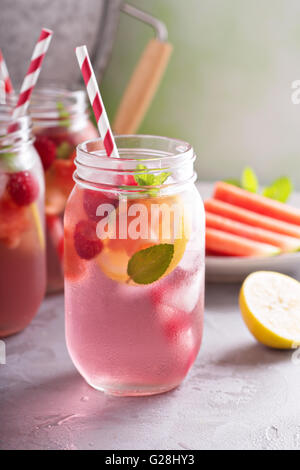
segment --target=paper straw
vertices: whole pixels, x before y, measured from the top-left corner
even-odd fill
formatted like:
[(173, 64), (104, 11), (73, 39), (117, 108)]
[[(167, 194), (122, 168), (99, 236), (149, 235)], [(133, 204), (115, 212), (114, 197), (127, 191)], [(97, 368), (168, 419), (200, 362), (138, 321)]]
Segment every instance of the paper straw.
[(9, 75), (5, 60), (4, 59), (1, 49), (0, 50), (0, 79), (4, 81), (5, 87), (5, 92), (6, 94), (10, 94), (14, 92), (14, 90)]
[(100, 135), (103, 141), (104, 147), (108, 157), (114, 157), (119, 158), (119, 155), (113, 136), (105, 108), (102, 99), (96, 78), (90, 60), (86, 46), (81, 46), (76, 48), (76, 54), (78, 61), (86, 87), (88, 96), (93, 109)]
[[(17, 119), (25, 115), (27, 111), (32, 92), (37, 82), (40, 72), (42, 63), (51, 41), (53, 32), (50, 30), (43, 28), (41, 31), (40, 36), (35, 46), (31, 59), (30, 65), (23, 81), (17, 103), (12, 115), (13, 120)], [(30, 209), (35, 222), (41, 247), (44, 248), (45, 244), (43, 225), (41, 221), (36, 201), (30, 205)], [(6, 66), (2, 54), (1, 55), (2, 60), (1, 73), (7, 73), (5, 84), (6, 94), (12, 93), (13, 90)], [(8, 132), (13, 132), (13, 126), (9, 126)]]
[(43, 28), (41, 31), (40, 36), (35, 46), (31, 59), (30, 65), (23, 81), (18, 99), (17, 104), (13, 112), (13, 118), (16, 119), (26, 114), (28, 108), (31, 95), (34, 88), (37, 82), (41, 69), (42, 63), (51, 41), (53, 32), (51, 30)]
[(0, 79), (0, 104), (5, 104), (6, 102), (6, 96), (5, 87), (5, 83), (4, 81)]

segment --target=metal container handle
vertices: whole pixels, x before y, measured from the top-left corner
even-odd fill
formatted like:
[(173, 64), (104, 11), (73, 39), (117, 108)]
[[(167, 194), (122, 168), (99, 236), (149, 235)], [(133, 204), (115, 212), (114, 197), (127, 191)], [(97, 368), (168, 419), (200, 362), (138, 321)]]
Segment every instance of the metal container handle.
[(123, 12), (139, 20), (152, 27), (155, 32), (155, 37), (149, 41), (138, 62), (126, 88), (115, 117), (113, 124), (113, 129), (116, 134), (127, 134), (136, 133), (143, 119), (151, 104), (166, 69), (172, 50), (172, 46), (167, 42), (168, 36), (167, 28), (163, 22), (127, 3), (122, 6)]
[(166, 26), (162, 21), (143, 11), (127, 3), (125, 3), (121, 8), (122, 11), (128, 15), (133, 17), (152, 27), (156, 34), (156, 38), (160, 41), (165, 43), (168, 39), (168, 32)]

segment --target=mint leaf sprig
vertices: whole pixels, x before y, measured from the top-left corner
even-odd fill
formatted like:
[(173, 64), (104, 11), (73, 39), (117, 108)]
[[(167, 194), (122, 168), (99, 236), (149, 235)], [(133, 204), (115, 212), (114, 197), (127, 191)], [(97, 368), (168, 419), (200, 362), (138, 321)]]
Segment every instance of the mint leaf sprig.
[[(136, 170), (140, 173), (136, 173), (134, 177), (138, 185), (143, 186), (151, 186), (162, 185), (167, 179), (171, 174), (170, 172), (163, 172), (156, 175), (152, 173), (150, 173), (148, 168), (144, 165), (140, 164), (138, 164), (136, 168)], [(144, 172), (141, 171), (144, 170)]]
[[(152, 174), (146, 166), (142, 164), (138, 164), (136, 167), (136, 171), (134, 177), (136, 183), (140, 186), (144, 186), (148, 187), (153, 186), (159, 186), (163, 184), (168, 178), (172, 174), (169, 172), (162, 172), (158, 174)], [(147, 193), (154, 196), (158, 193), (158, 189), (155, 188), (145, 191)]]
[[(290, 196), (293, 191), (293, 186), (291, 181), (287, 176), (283, 176), (276, 179), (272, 182), (270, 186), (265, 187), (262, 191), (262, 195), (269, 198), (279, 201), (284, 203), (287, 202)], [(241, 180), (235, 179), (229, 179), (224, 181), (228, 183), (254, 193), (258, 193), (259, 187), (258, 179), (254, 171), (250, 167), (246, 167), (243, 171), (241, 178)]]

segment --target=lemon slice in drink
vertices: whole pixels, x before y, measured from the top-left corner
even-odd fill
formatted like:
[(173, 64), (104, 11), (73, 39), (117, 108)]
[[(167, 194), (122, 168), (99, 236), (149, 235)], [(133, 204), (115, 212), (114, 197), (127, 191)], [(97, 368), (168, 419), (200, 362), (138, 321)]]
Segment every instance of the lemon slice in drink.
[(45, 239), (43, 225), (40, 216), (37, 204), (33, 202), (30, 206), (31, 211), (34, 222), (37, 232), (37, 234), (40, 246), (43, 251), (45, 248)]
[(130, 258), (125, 251), (114, 251), (110, 250), (105, 247), (101, 253), (97, 258), (97, 263), (101, 270), (107, 277), (111, 279), (125, 284), (128, 280), (127, 268), (128, 262)]
[[(97, 258), (97, 262), (102, 272), (112, 279), (119, 282), (127, 283), (129, 279), (127, 272), (128, 262), (133, 254), (140, 250), (147, 248), (151, 246), (165, 243), (174, 245), (174, 254), (171, 262), (165, 273), (160, 277), (165, 277), (173, 271), (182, 259), (188, 242), (190, 237), (190, 222), (185, 212), (183, 203), (180, 196), (172, 196), (168, 197), (160, 197), (137, 200), (138, 203), (144, 206), (149, 217), (151, 213), (151, 205), (156, 204), (161, 207), (164, 203), (166, 211), (175, 203), (180, 211), (178, 219), (174, 220), (175, 215), (170, 211), (170, 220), (168, 234), (164, 236), (162, 217), (162, 212), (160, 212), (158, 223), (149, 239), (141, 240), (133, 240), (129, 237), (125, 240), (120, 239), (103, 241), (104, 249)], [(149, 228), (151, 225), (151, 219), (148, 220)], [(175, 230), (179, 230), (179, 233), (175, 235)]]
[(244, 320), (249, 330), (258, 341), (267, 346), (280, 349), (290, 349), (300, 347), (300, 283), (291, 277), (276, 272), (260, 271), (251, 274), (247, 277), (242, 286), (239, 299), (241, 312)]
[(162, 243), (169, 243), (173, 241), (174, 245), (174, 253), (173, 258), (168, 268), (162, 277), (164, 277), (170, 273), (174, 270), (181, 260), (185, 252), (187, 243), (188, 243), (190, 236), (191, 227), (190, 226), (190, 222), (187, 217), (185, 213), (183, 212), (181, 217), (179, 230), (181, 230), (176, 238), (172, 240), (166, 239), (162, 239)]

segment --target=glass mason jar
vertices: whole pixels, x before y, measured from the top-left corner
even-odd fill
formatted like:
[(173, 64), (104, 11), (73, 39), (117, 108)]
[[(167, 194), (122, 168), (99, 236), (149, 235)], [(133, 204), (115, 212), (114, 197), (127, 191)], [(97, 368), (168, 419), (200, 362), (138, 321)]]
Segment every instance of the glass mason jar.
[(203, 326), (205, 218), (202, 201), (194, 184), (196, 177), (193, 167), (195, 155), (191, 145), (178, 140), (152, 136), (119, 136), (115, 139), (121, 158), (108, 158), (102, 149), (100, 140), (88, 141), (78, 146), (77, 151), (75, 179), (76, 183), (68, 201), (65, 214), (65, 290), (66, 336), (68, 350), (77, 369), (92, 387), (108, 393), (122, 395), (149, 395), (167, 391), (181, 383), (195, 360), (201, 343)]
[(32, 129), (30, 118), (26, 116), (12, 121), (12, 108), (0, 104), (0, 261), (0, 338), (19, 332), (27, 326), (35, 315), (44, 297), (46, 284), (46, 265), (44, 219), (44, 180), (42, 168), (39, 157), (33, 145)]
[(83, 141), (97, 137), (97, 131), (89, 119), (88, 107), (86, 99), (86, 94), (84, 90), (72, 91), (50, 87), (37, 89), (33, 94), (30, 107), (30, 112), (33, 123), (33, 132), (35, 136), (35, 147), (41, 158), (45, 174), (46, 186), (46, 210), (47, 232), (47, 292), (54, 292), (63, 289), (62, 255), (63, 251), (63, 226), (62, 219), (65, 206), (68, 196), (74, 185), (72, 176), (75, 169), (74, 160), (76, 152), (76, 146)]

